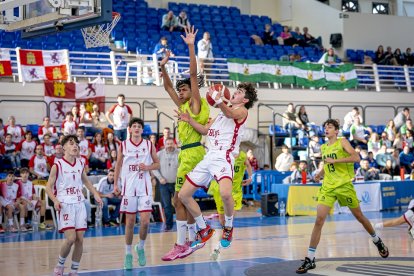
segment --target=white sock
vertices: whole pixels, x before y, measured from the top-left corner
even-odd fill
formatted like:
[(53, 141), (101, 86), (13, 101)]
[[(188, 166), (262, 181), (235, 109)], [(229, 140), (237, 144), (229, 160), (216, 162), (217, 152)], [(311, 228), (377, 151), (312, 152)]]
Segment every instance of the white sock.
[(205, 221), (202, 215), (199, 216), (194, 218), (199, 229), (205, 229), (207, 226)]
[(309, 247), (308, 249), (308, 253), (307, 257), (312, 261), (314, 259), (316, 251), (316, 248)]
[(373, 242), (376, 243), (379, 241), (379, 238), (376, 233), (375, 233), (371, 235)]
[(24, 218), (20, 218), (20, 225), (24, 225), (25, 223), (25, 219)]
[(76, 273), (78, 271), (79, 265), (81, 263), (72, 261), (71, 269), (71, 273)]
[(375, 230), (383, 229), (384, 227), (383, 223), (376, 223), (374, 226)]
[(184, 245), (186, 240), (187, 225), (186, 221), (181, 221), (177, 220), (176, 222), (177, 226), (177, 244), (180, 245)]
[(66, 257), (65, 258), (60, 256), (60, 254), (58, 258), (58, 262), (57, 266), (63, 267), (65, 263)]
[(145, 240), (140, 240), (138, 244), (138, 249), (140, 249), (140, 250), (144, 248), (145, 242)]
[(225, 227), (233, 227), (233, 216), (229, 216), (231, 217), (225, 215)]
[(13, 225), (13, 219), (8, 219), (8, 223), (10, 227), (11, 226)]
[(132, 245), (126, 245), (125, 250), (126, 250), (125, 253), (128, 254), (132, 254)]
[(188, 240), (192, 242), (193, 241), (195, 241), (196, 235), (196, 223), (190, 224), (187, 223), (188, 236)]

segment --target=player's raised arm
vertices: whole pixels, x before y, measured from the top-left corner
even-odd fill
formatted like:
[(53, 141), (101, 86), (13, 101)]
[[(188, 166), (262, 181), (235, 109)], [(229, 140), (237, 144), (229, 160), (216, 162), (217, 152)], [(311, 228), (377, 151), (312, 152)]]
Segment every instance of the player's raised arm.
[(172, 82), (165, 67), (169, 60), (170, 55), (170, 51), (167, 50), (165, 57), (161, 60), (160, 65), (161, 70), (163, 79), (164, 89), (166, 90), (170, 97), (177, 106), (178, 107), (180, 107), (183, 102), (179, 99), (175, 90)]
[(195, 44), (194, 46), (196, 35), (198, 31), (194, 29), (194, 26), (189, 28), (185, 28), (185, 36), (181, 35), (184, 42), (188, 45), (190, 62), (190, 71), (191, 93), (191, 109), (194, 114), (199, 114), (201, 107), (201, 98), (199, 89), (198, 84), (199, 86), (197, 75), (197, 62), (195, 52)]
[(174, 116), (177, 117), (180, 122), (180, 120), (189, 123), (196, 131), (202, 135), (206, 135), (208, 132), (208, 130), (212, 124), (215, 120), (215, 119), (212, 120), (205, 125), (203, 125), (199, 123), (190, 116), (189, 113), (185, 112), (180, 112), (182, 111), (175, 110), (176, 114), (178, 114)]

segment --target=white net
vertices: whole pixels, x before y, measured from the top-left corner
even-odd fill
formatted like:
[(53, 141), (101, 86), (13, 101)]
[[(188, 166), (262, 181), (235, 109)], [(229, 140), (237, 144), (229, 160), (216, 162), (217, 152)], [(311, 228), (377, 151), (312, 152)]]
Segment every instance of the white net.
[(112, 22), (94, 26), (83, 28), (81, 29), (83, 37), (85, 42), (86, 48), (100, 47), (104, 46), (108, 46), (110, 43), (110, 36), (111, 32), (116, 25), (120, 19), (121, 17), (119, 13), (113, 12), (113, 18)]

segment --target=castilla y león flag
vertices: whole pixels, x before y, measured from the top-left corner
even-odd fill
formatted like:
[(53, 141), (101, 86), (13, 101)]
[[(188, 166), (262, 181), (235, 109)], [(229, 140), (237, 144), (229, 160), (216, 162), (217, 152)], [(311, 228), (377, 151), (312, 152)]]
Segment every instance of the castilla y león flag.
[(30, 81), (49, 80), (51, 81), (56, 80), (67, 80), (68, 76), (67, 70), (68, 66), (68, 62), (67, 57), (64, 50), (25, 50), (19, 49), (19, 57), (21, 66), (21, 70), (23, 81), (32, 82)]
[(11, 63), (10, 54), (9, 50), (5, 49), (0, 49), (0, 76), (11, 76), (12, 74), (12, 70)]
[(69, 83), (53, 82), (47, 81), (45, 84), (45, 100), (50, 106), (50, 120), (56, 122), (62, 122), (65, 118), (65, 113), (71, 110), (71, 108), (75, 105), (79, 106), (80, 103), (84, 103), (87, 111), (92, 113), (92, 106), (97, 103), (101, 112), (105, 112), (105, 105), (104, 84), (99, 82), (91, 83)]

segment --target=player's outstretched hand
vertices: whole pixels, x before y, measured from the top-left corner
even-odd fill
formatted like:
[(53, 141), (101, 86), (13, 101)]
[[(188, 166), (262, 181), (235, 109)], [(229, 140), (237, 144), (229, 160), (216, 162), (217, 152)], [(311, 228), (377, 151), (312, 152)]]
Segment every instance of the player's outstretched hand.
[(180, 121), (189, 122), (191, 117), (190, 116), (188, 112), (182, 112), (178, 110), (174, 110), (176, 114), (175, 117)]
[(195, 38), (198, 31), (194, 29), (194, 25), (190, 27), (185, 27), (185, 36), (181, 35), (181, 37), (186, 44), (189, 45), (194, 45), (195, 41)]
[(247, 186), (251, 184), (252, 180), (251, 178), (247, 179), (246, 179), (242, 181), (242, 186)]
[(160, 66), (164, 66), (168, 63), (171, 52), (168, 50), (166, 50), (164, 58), (160, 61)]
[(118, 196), (120, 193), (118, 186), (119, 185), (114, 185), (114, 189), (113, 194), (116, 196)]

